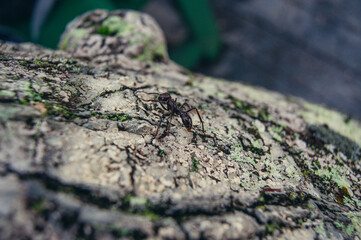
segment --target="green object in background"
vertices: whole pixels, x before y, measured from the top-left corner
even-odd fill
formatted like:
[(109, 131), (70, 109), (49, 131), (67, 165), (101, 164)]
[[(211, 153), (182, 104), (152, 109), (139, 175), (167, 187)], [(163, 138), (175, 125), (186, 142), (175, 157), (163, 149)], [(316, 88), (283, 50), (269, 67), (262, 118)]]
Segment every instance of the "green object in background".
[(62, 0), (55, 5), (53, 11), (49, 15), (42, 27), (40, 33), (37, 43), (50, 48), (56, 49), (58, 43), (61, 35), (65, 30), (66, 25), (71, 21), (77, 16), (94, 9), (99, 9), (114, 10), (115, 6), (109, 1), (103, 0)]
[[(190, 38), (179, 46), (169, 49), (170, 58), (187, 68), (194, 68), (202, 59), (210, 60), (214, 60), (218, 54), (220, 46), (220, 38), (212, 13), (206, 0), (176, 0), (175, 2), (191, 33)], [(28, 19), (22, 20), (18, 23), (5, 25), (5, 27), (9, 27), (13, 29), (23, 36), (25, 41), (33, 41), (46, 47), (55, 49), (60, 39), (61, 34), (64, 32), (66, 25), (76, 17), (88, 11), (96, 9), (105, 9), (111, 11), (117, 9), (129, 9), (140, 10), (149, 0), (63, 0), (56, 1), (52, 8), (43, 22), (40, 26), (38, 36), (32, 39), (30, 37), (35, 32), (28, 34), (31, 26)]]
[(203, 58), (213, 60), (217, 57), (220, 46), (220, 37), (211, 12), (206, 0), (178, 0), (177, 2), (185, 20), (186, 20), (192, 33), (191, 39), (178, 48), (173, 50), (170, 54), (172, 59), (186, 67), (193, 67)]
[(114, 0), (112, 1), (117, 9), (126, 9), (141, 10), (141, 8), (150, 0)]

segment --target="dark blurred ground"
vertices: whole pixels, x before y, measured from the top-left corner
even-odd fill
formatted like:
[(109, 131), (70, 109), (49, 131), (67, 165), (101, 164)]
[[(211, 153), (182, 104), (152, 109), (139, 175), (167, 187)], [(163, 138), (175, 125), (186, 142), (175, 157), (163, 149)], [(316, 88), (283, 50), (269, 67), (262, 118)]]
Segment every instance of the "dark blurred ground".
[[(211, 0), (211, 5), (221, 32), (223, 48), (217, 63), (204, 63), (195, 70), (208, 75), (239, 81), (292, 95), (298, 96), (316, 103), (320, 103), (361, 119), (361, 1), (325, 0)], [(151, 3), (150, 13), (155, 16), (167, 33), (168, 38), (171, 44), (178, 38), (184, 38), (187, 33), (175, 20), (167, 22), (165, 0), (158, 0)], [(175, 18), (173, 12), (171, 17)]]
[(361, 119), (361, 1), (327, 0), (254, 0), (250, 1), (230, 0), (212, 0), (211, 2), (221, 32), (224, 45), (224, 49), (217, 63), (201, 66), (198, 70), (206, 74), (236, 80), (301, 97), (313, 102), (321, 103)]

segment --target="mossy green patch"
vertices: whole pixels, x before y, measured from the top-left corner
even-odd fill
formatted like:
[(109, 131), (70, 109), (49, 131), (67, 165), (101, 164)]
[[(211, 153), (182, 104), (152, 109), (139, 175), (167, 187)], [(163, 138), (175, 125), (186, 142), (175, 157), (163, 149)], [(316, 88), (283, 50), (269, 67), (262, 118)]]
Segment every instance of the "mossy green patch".
[(327, 234), (325, 229), (324, 227), (324, 223), (322, 222), (317, 226), (315, 227), (315, 231), (322, 236), (326, 238), (327, 238)]
[(164, 156), (164, 152), (165, 151), (161, 150), (158, 152), (158, 156), (163, 157)]
[(254, 126), (257, 128), (259, 133), (261, 133), (265, 132), (265, 128), (266, 129), (264, 124), (260, 121), (257, 119), (254, 121)]
[[(352, 224), (351, 223), (348, 227), (350, 233), (355, 233), (356, 236), (361, 237), (361, 216), (360, 212), (351, 212), (345, 215), (350, 219)], [(350, 235), (349, 232), (348, 234)]]
[(0, 121), (2, 121), (4, 122), (10, 119), (13, 119), (17, 117), (23, 113), (24, 113), (24, 107), (13, 104), (1, 104), (0, 107)]
[(128, 115), (127, 114), (113, 113), (109, 114), (111, 113), (107, 114), (102, 114), (103, 117), (110, 120), (115, 121), (122, 122), (130, 119), (132, 118)]
[(26, 88), (22, 92), (26, 94), (25, 95), (23, 99), (18, 100), (18, 103), (23, 105), (36, 104), (41, 104), (44, 109), (42, 113), (43, 116), (49, 117), (53, 117), (60, 116), (66, 119), (73, 119), (77, 116), (76, 112), (68, 107), (67, 107), (65, 103), (58, 102), (56, 95), (51, 95), (47, 93), (40, 93), (34, 90), (33, 86), (34, 85), (30, 82), (26, 84)]
[(336, 183), (339, 188), (346, 187), (346, 188), (350, 188), (350, 184), (346, 177), (347, 170), (340, 166), (336, 165), (332, 166), (328, 167), (330, 168), (321, 168), (316, 170), (315, 173), (316, 175), (321, 177), (324, 181), (332, 181)]
[(136, 214), (147, 217), (154, 221), (159, 219), (160, 215), (156, 213), (156, 212), (151, 204), (146, 198), (134, 196), (130, 194), (128, 194), (123, 198), (122, 205), (122, 210), (123, 210), (130, 213)]
[(264, 121), (270, 121), (274, 118), (273, 117), (269, 115), (268, 110), (265, 108), (260, 108), (259, 106), (258, 111), (258, 118), (259, 118)]
[(116, 32), (112, 32), (108, 26), (99, 26), (97, 29), (97, 31), (100, 35), (105, 36), (112, 35)]
[(35, 64), (37, 68), (49, 68), (54, 67), (55, 64), (51, 62), (45, 61), (43, 61), (39, 59), (35, 58), (33, 61), (33, 64)]
[(282, 138), (279, 134), (275, 133), (271, 133), (272, 138), (277, 141), (280, 142), (282, 142)]
[(299, 112), (307, 123), (311, 125), (322, 125), (326, 124), (329, 128), (342, 135), (356, 142), (361, 147), (361, 123), (354, 119), (350, 119), (345, 115), (335, 111), (327, 109), (321, 106), (304, 102), (303, 105), (304, 109)]
[(46, 210), (48, 202), (47, 201), (45, 198), (41, 198), (39, 199), (34, 199), (28, 202), (28, 208), (33, 210), (36, 211), (36, 212), (41, 214), (42, 213)]
[(275, 222), (271, 222), (266, 224), (266, 229), (267, 233), (271, 234), (272, 233), (276, 230), (281, 228), (280, 227), (278, 223)]
[[(54, 71), (58, 71), (61, 73), (79, 73), (86, 69), (88, 73), (89, 71), (90, 73), (91, 67), (87, 66), (80, 66), (76, 61), (68, 59), (60, 59), (52, 61), (39, 59), (40, 58), (36, 58), (32, 60), (19, 60), (19, 64), (24, 67), (30, 70), (40, 70), (44, 71), (48, 74), (51, 75), (55, 75)], [(53, 81), (47, 78), (44, 78), (45, 81)]]
[(251, 143), (254, 148), (256, 148), (260, 149), (261, 147), (258, 141), (259, 140), (254, 140), (256, 141), (252, 141)]
[(75, 96), (79, 96), (80, 94), (78, 90), (77, 88), (76, 90), (76, 87), (70, 85), (66, 85), (62, 87), (63, 92), (64, 91), (68, 91), (72, 93), (71, 94)]
[(38, 92), (33, 89), (32, 85), (33, 84), (29, 82), (26, 84), (26, 88), (22, 91), (27, 94), (26, 95), (27, 99), (26, 100), (35, 102), (39, 102), (43, 99), (44, 95), (44, 94)]
[(157, 44), (154, 40), (155, 39), (148, 37), (144, 36), (140, 39), (142, 39), (142, 44), (144, 47), (142, 52), (137, 56), (136, 55), (136, 59), (140, 61), (151, 62), (157, 62), (161, 61), (165, 59), (166, 52), (166, 48), (165, 45), (161, 44)]
[(231, 96), (230, 98), (232, 102), (235, 106), (237, 108), (241, 110), (241, 112), (242, 112), (248, 115), (253, 117), (257, 117), (258, 116), (256, 111), (255, 110), (255, 106), (245, 101), (242, 101), (236, 98)]
[(134, 32), (134, 27), (130, 24), (126, 23), (121, 17), (117, 16), (109, 16), (108, 18), (103, 21), (101, 25), (96, 27), (97, 33), (103, 36), (115, 36), (113, 35), (123, 36)]
[[(266, 149), (257, 138), (259, 130), (266, 131), (262, 124), (257, 123), (258, 128), (253, 128), (257, 134), (245, 134), (242, 138), (242, 132), (235, 131), (234, 129), (230, 128), (225, 131), (210, 130), (211, 132), (217, 135), (222, 141), (224, 143), (216, 148), (221, 151), (220, 147), (226, 147), (228, 153), (226, 153), (229, 160), (235, 162), (239, 165), (240, 173), (239, 177), (240, 181), (240, 186), (248, 190), (258, 190), (267, 185), (269, 185), (270, 177), (273, 182), (283, 184), (287, 182), (287, 185), (292, 185), (296, 186), (302, 179), (302, 174), (292, 157), (289, 157), (273, 159), (270, 154), (262, 149)], [(260, 174), (258, 169), (262, 169), (262, 171), (267, 172), (269, 177), (265, 178), (264, 174)]]
[(13, 99), (16, 95), (16, 93), (12, 91), (6, 90), (0, 90), (0, 100), (4, 100)]
[(298, 195), (296, 195), (298, 194), (294, 192), (290, 192), (289, 195), (290, 200), (292, 200), (292, 201), (296, 199)]
[[(110, 232), (114, 237), (118, 239), (129, 238), (134, 239), (134, 232), (131, 231), (122, 227), (117, 223), (105, 224), (107, 223), (100, 223), (98, 224), (94, 224), (93, 227), (95, 232)], [(89, 239), (89, 236), (87, 235), (85, 236), (79, 233), (77, 237), (80, 239)]]
[(198, 161), (195, 157), (195, 155), (193, 152), (191, 155), (192, 166), (190, 170), (190, 172), (198, 172), (199, 168), (198, 170), (199, 163), (199, 159)]
[(260, 156), (265, 155), (265, 153), (261, 147), (260, 146), (257, 140), (252, 140), (251, 144), (253, 145), (249, 146), (243, 145), (243, 149), (246, 151), (249, 151)]
[(230, 98), (235, 107), (241, 111), (241, 112), (250, 116), (254, 118), (256, 118), (260, 120), (267, 121), (271, 120), (272, 118), (269, 114), (267, 109), (257, 106), (245, 101), (243, 101), (232, 96), (228, 97)]
[(279, 141), (277, 142), (282, 142), (282, 136), (281, 136), (284, 129), (284, 126), (280, 125), (279, 126), (275, 126), (271, 128), (268, 129), (270, 134), (274, 140)]
[(147, 199), (140, 197), (130, 197), (129, 200), (130, 206), (141, 205), (146, 205), (147, 203)]
[(244, 152), (243, 154), (243, 148), (241, 144), (233, 146), (233, 147), (230, 152), (229, 159), (235, 161), (239, 162), (240, 163), (248, 163), (254, 165), (255, 163), (253, 159), (245, 156)]
[(73, 110), (71, 110), (63, 105), (56, 102), (48, 101), (44, 101), (43, 103), (45, 106), (47, 110), (45, 114), (47, 116), (52, 117), (61, 116), (64, 118), (69, 120), (72, 119), (76, 118), (77, 116), (76, 112)]
[(21, 77), (17, 75), (13, 75), (12, 78), (12, 80), (19, 80), (20, 78)]
[[(285, 100), (284, 96), (278, 93), (248, 85), (242, 84), (241, 84), (240, 88), (241, 88), (245, 95), (246, 95), (251, 98), (251, 101), (261, 102), (265, 103), (270, 104), (274, 103), (281, 107), (284, 106), (288, 106), (289, 102), (290, 101)], [(239, 85), (239, 83), (236, 84)]]
[(113, 225), (113, 226), (109, 227), (111, 228), (109, 229), (113, 236), (118, 238), (127, 237), (132, 237), (133, 234), (131, 233), (126, 229), (120, 228), (118, 227)]
[(342, 135), (331, 129), (326, 125), (308, 125), (308, 134), (306, 131), (306, 135), (308, 135), (308, 139), (305, 140), (312, 145), (310, 146), (314, 148), (322, 148), (324, 144), (330, 144), (334, 145), (337, 149), (345, 154), (349, 158), (356, 160), (360, 159), (360, 146), (356, 143), (350, 139)]
[(66, 36), (62, 38), (60, 44), (59, 42), (58, 48), (62, 50), (74, 50), (76, 46), (78, 41), (83, 37), (90, 34), (90, 29), (73, 29), (69, 32), (68, 32)]
[(361, 205), (361, 201), (360, 201), (356, 199), (355, 200), (351, 199), (348, 196), (350, 195), (343, 195), (343, 203), (353, 205), (351, 206), (360, 207)]
[(335, 220), (334, 224), (336, 228), (341, 229), (342, 232), (344, 232), (351, 237), (354, 236), (356, 236), (361, 237), (361, 214), (357, 212), (350, 212), (344, 215), (350, 220), (350, 223), (344, 223), (336, 221)]
[[(348, 169), (339, 165), (335, 165), (325, 166), (321, 167), (318, 163), (312, 165), (315, 167), (314, 175), (319, 177), (319, 180), (323, 186), (329, 186), (325, 187), (332, 191), (335, 195), (335, 200), (340, 204), (350, 204), (357, 207), (360, 203), (359, 201), (351, 198), (352, 194), (351, 188), (351, 184), (347, 177), (349, 172)], [(312, 173), (309, 174), (312, 175)]]
[(276, 133), (280, 133), (284, 130), (285, 126), (284, 125), (278, 125), (280, 126), (275, 126), (271, 129)]

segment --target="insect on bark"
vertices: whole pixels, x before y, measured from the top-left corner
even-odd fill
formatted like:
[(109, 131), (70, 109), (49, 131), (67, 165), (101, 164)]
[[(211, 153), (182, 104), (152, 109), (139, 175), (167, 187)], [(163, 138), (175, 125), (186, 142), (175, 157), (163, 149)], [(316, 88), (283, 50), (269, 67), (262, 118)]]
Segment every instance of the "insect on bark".
[[(189, 132), (190, 132), (193, 126), (192, 119), (189, 115), (188, 113), (194, 110), (196, 111), (202, 126), (202, 130), (205, 135), (205, 133), (203, 121), (199, 113), (197, 108), (193, 107), (192, 107), (187, 103), (183, 103), (180, 107), (177, 103), (177, 99), (173, 99), (169, 93), (161, 93), (163, 94), (159, 94), (157, 98), (148, 100), (142, 99), (144, 101), (151, 101), (158, 102), (164, 110), (168, 111), (168, 112), (162, 115), (157, 127), (156, 133), (153, 137), (153, 139), (157, 137), (160, 126), (163, 121), (165, 117), (169, 117), (168, 123), (166, 131), (166, 134), (169, 135), (169, 131), (171, 123), (172, 120), (175, 115), (179, 115), (181, 119), (183, 124), (187, 130)], [(187, 110), (181, 110), (185, 107), (189, 107), (188, 108)]]

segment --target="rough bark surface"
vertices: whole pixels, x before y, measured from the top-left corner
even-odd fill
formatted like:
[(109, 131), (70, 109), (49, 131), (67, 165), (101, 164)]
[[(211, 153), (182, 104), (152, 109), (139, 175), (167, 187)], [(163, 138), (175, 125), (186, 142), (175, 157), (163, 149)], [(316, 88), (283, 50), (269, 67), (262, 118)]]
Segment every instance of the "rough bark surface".
[[(360, 123), (337, 112), (291, 97), (241, 84), (214, 79), (193, 74), (172, 63), (168, 58), (161, 31), (150, 17), (134, 12), (115, 11), (110, 13), (99, 10), (81, 16), (70, 24), (63, 36), (60, 46), (64, 51), (53, 51), (30, 44), (0, 44), (0, 234), (3, 239), (31, 238), (38, 239), (103, 239), (128, 238), (191, 239), (258, 239), (349, 239), (361, 237), (361, 164), (360, 160), (361, 130)], [(169, 92), (180, 103), (186, 102), (200, 111), (206, 131), (204, 135), (197, 115), (193, 114), (193, 129), (188, 133), (177, 115), (173, 117), (168, 137), (166, 133), (167, 121), (161, 124), (157, 139), (152, 139), (161, 116), (166, 112), (157, 102), (143, 101), (157, 97), (153, 93)]]

